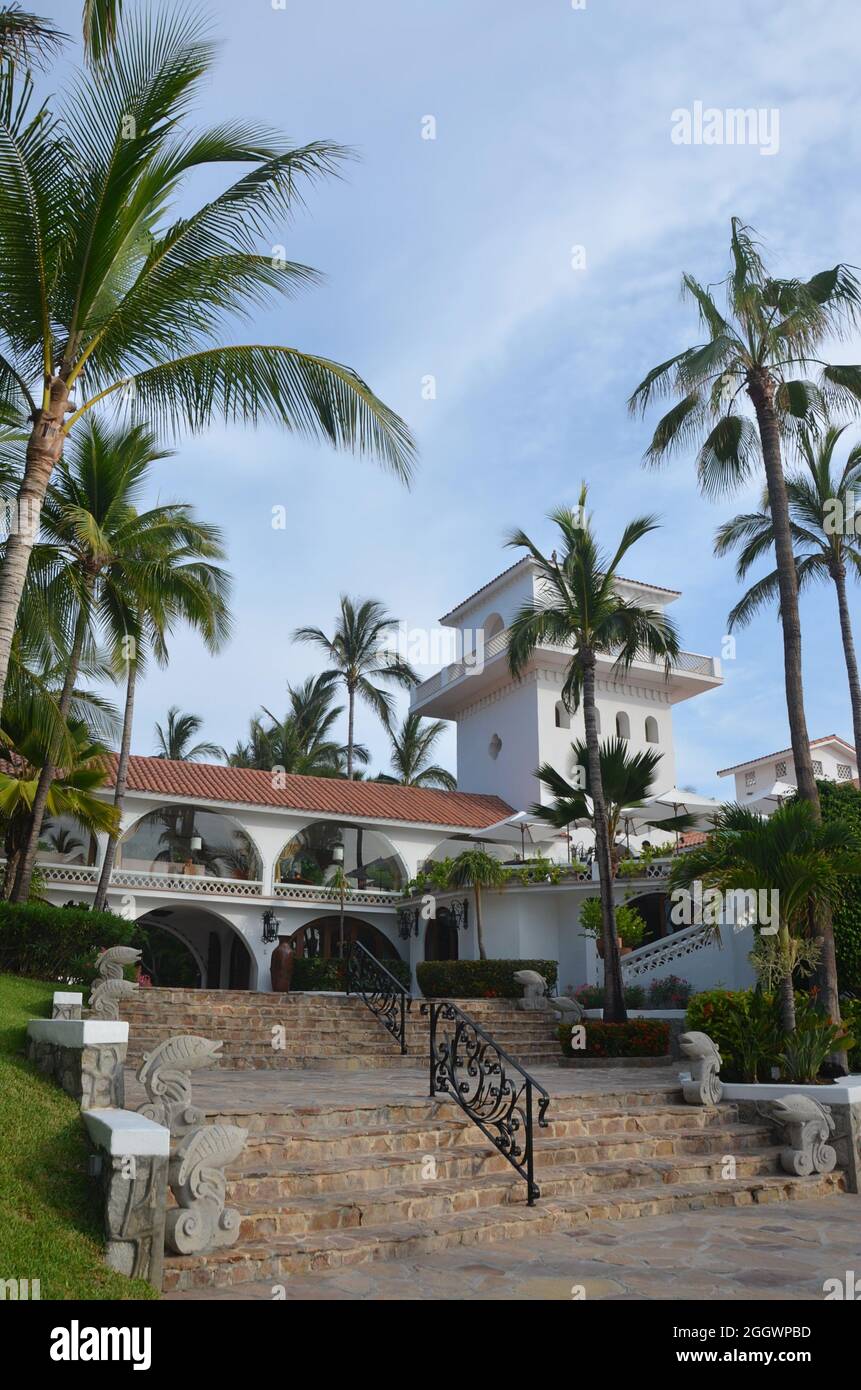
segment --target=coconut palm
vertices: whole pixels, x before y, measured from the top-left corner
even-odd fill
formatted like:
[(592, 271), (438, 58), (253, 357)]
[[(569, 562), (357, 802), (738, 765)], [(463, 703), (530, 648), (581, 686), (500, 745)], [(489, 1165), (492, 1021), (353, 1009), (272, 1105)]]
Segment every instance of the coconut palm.
[[(239, 741), (232, 753), (221, 750), (229, 765), (267, 770), (277, 769), (289, 774), (321, 776), (342, 776), (345, 770), (347, 749), (332, 736), (332, 727), (343, 712), (343, 706), (334, 706), (336, 682), (330, 673), (308, 678), (299, 686), (288, 685), (289, 709), (281, 719), (263, 706), (261, 714), (251, 717), (247, 742)], [(364, 745), (354, 745), (353, 754), (354, 762), (367, 764), (370, 755)], [(266, 725), (263, 716), (270, 721)]]
[(0, 64), (10, 63), (26, 69), (45, 68), (59, 52), (66, 37), (52, 25), (38, 16), (21, 8), (18, 4), (0, 6)]
[(472, 887), (474, 895), (476, 932), (480, 960), (486, 959), (481, 913), (481, 893), (483, 888), (500, 888), (506, 880), (506, 871), (503, 865), (485, 850), (475, 848), (464, 851), (453, 860), (449, 873), (448, 883), (451, 888)]
[[(801, 458), (806, 468), (787, 475), (786, 485), (798, 588), (827, 579), (835, 585), (844, 655), (850, 692), (856, 753), (861, 756), (861, 688), (847, 590), (847, 575), (861, 577), (861, 503), (855, 501), (855, 491), (861, 481), (861, 444), (850, 449), (844, 467), (832, 475), (833, 453), (846, 428), (829, 425), (821, 436), (801, 430), (798, 441)], [(737, 548), (736, 578), (743, 581), (754, 564), (774, 549), (774, 529), (767, 492), (758, 511), (737, 515), (718, 529), (714, 552), (721, 556)], [(779, 601), (779, 576), (775, 569), (754, 584), (730, 612), (729, 628), (746, 625), (765, 604)]]
[(588, 492), (584, 482), (577, 511), (560, 506), (549, 515), (559, 531), (561, 554), (547, 558), (522, 530), (512, 532), (506, 544), (527, 550), (534, 563), (538, 597), (524, 604), (509, 627), (508, 658), (512, 677), (521, 678), (537, 647), (546, 642), (567, 647), (572, 651), (562, 688), (562, 700), (569, 712), (583, 706), (588, 767), (587, 788), (592, 804), (603, 919), (605, 987), (605, 1018), (611, 1021), (626, 1021), (613, 900), (613, 874), (606, 798), (602, 780), (595, 697), (596, 665), (599, 657), (614, 658), (614, 672), (624, 675), (637, 657), (664, 664), (667, 677), (680, 648), (674, 623), (661, 611), (622, 597), (616, 588), (620, 564), (635, 544), (659, 525), (655, 518), (646, 515), (627, 524), (614, 554), (603, 554), (586, 508)]
[(423, 720), (418, 713), (408, 713), (398, 729), (388, 729), (391, 746), (391, 762), (395, 774), (380, 774), (377, 780), (412, 786), (429, 786), (455, 792), (457, 785), (455, 776), (442, 766), (430, 762), (434, 746), (447, 727), (443, 720)]
[[(137, 682), (150, 654), (162, 668), (168, 661), (167, 640), (179, 623), (188, 624), (201, 636), (209, 652), (218, 652), (230, 635), (231, 621), (228, 605), (231, 580), (226, 571), (212, 561), (225, 557), (221, 534), (217, 527), (196, 520), (190, 508), (174, 506), (161, 529), (144, 538), (131, 571), (132, 610), (125, 607), (116, 613), (114, 650), (117, 669), (125, 672), (126, 692), (122, 735), (116, 770), (114, 804), (121, 817), (127, 784)], [(94, 903), (95, 908), (105, 907), (119, 836), (114, 833), (107, 842)], [(187, 814), (193, 823), (193, 807)], [(120, 623), (126, 626), (119, 638)]]
[[(0, 740), (4, 769), (0, 774), (0, 816), (6, 859), (4, 896), (9, 897), (29, 837), (32, 807), (39, 781), (39, 772), (54, 746), (53, 721), (46, 721), (37, 694), (15, 698), (11, 693), (5, 708)], [(74, 819), (82, 830), (94, 833), (114, 830), (117, 824), (117, 810), (95, 794), (105, 781), (104, 747), (92, 741), (85, 725), (72, 721), (67, 727), (63, 770), (51, 779), (46, 809), (52, 817), (68, 816)]]
[(833, 906), (840, 900), (844, 876), (861, 874), (861, 836), (843, 821), (818, 822), (810, 803), (793, 799), (765, 819), (747, 807), (732, 805), (723, 808), (715, 818), (714, 827), (704, 844), (687, 851), (674, 862), (669, 881), (670, 891), (699, 882), (723, 893), (777, 891), (778, 919), (775, 952), (762, 949), (763, 937), (752, 959), (778, 986), (782, 1027), (787, 1034), (795, 1030), (793, 971), (810, 947), (801, 941), (808, 928), (811, 904)]
[(174, 705), (168, 709), (166, 723), (164, 727), (157, 723), (155, 727), (157, 750), (154, 756), (159, 759), (191, 762), (217, 758), (222, 755), (219, 745), (205, 741), (192, 744), (192, 740), (202, 727), (204, 718), (193, 713), (181, 712), (179, 706)]
[[(640, 807), (653, 789), (656, 770), (663, 756), (652, 749), (630, 753), (627, 740), (614, 736), (604, 740), (599, 746), (599, 760), (604, 794), (608, 837), (614, 870), (618, 856), (616, 844), (623, 810)], [(585, 822), (594, 825), (592, 800), (587, 794), (589, 757), (585, 741), (572, 742), (572, 765), (579, 770), (576, 786), (572, 784), (549, 763), (542, 764), (535, 774), (556, 800), (551, 804), (535, 803), (531, 808), (531, 814), (557, 829), (565, 829), (574, 822)]]
[[(274, 228), (282, 229), (300, 202), (300, 186), (335, 173), (347, 152), (326, 141), (292, 149), (281, 137), (259, 127), (229, 121), (195, 132), (186, 125), (189, 109), (212, 70), (213, 46), (198, 14), (162, 6), (123, 18), (107, 61), (83, 73), (64, 104), (32, 112), (29, 97), (9, 69), (0, 76), (0, 398), (12, 403), (26, 442), (24, 473), (18, 494), (18, 524), (12, 529), (0, 578), (0, 702), (38, 514), (65, 444), (96, 405), (109, 401), (164, 434), (206, 430), (213, 422), (277, 423), (295, 434), (376, 457), (403, 480), (409, 476), (415, 447), (407, 427), (350, 368), (291, 346), (229, 342), (231, 324), (258, 306), (316, 283), (316, 272), (280, 254), (259, 254)], [(189, 205), (184, 185), (193, 177), (210, 183), (223, 165), (251, 165), (238, 180), (201, 206)], [(89, 13), (104, 16), (115, 6), (92, 5)]]
[(358, 697), (368, 704), (388, 730), (394, 707), (393, 696), (374, 682), (381, 680), (394, 682), (407, 689), (418, 682), (418, 676), (411, 665), (384, 646), (384, 638), (398, 628), (398, 620), (387, 613), (383, 604), (373, 599), (354, 599), (342, 593), (334, 633), (331, 639), (318, 627), (300, 627), (293, 632), (293, 640), (311, 643), (323, 649), (332, 665), (323, 674), (346, 689), (348, 702), (347, 777), (352, 779), (355, 759), (355, 705)]
[[(861, 398), (861, 365), (828, 364), (819, 355), (825, 342), (848, 335), (857, 323), (861, 306), (861, 286), (852, 268), (841, 263), (806, 280), (774, 278), (768, 272), (753, 230), (734, 217), (731, 224), (731, 268), (725, 280), (727, 314), (721, 312), (710, 290), (686, 273), (682, 281), (683, 294), (695, 303), (707, 340), (683, 350), (651, 370), (630, 397), (629, 409), (644, 412), (656, 397), (677, 396), (677, 403), (660, 419), (645, 457), (647, 464), (659, 465), (676, 451), (696, 447), (699, 484), (706, 494), (715, 495), (742, 484), (763, 464), (773, 526), (784, 654), (784, 672), (790, 736), (799, 793), (820, 814), (804, 705), (800, 618), (789, 509), (783, 463), (782, 435), (799, 421), (809, 424), (822, 419), (830, 407), (856, 409)], [(840, 1017), (833, 931), (829, 911), (823, 906), (822, 997), (827, 1012), (838, 1022)]]

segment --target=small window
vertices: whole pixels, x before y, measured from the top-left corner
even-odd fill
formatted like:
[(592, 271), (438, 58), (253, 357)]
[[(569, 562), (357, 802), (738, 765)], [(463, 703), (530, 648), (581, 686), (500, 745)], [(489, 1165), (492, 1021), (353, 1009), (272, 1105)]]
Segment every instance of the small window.
[(837, 781), (847, 781), (852, 780), (852, 769), (850, 765), (842, 764), (837, 764)]
[(502, 748), (502, 741), (498, 734), (494, 734), (491, 739), (489, 744), (488, 751), (491, 758), (495, 760), (499, 755)]
[(570, 713), (566, 708), (563, 702), (560, 701), (555, 704), (555, 727), (561, 729), (570, 730), (571, 724), (571, 717)]
[(777, 779), (785, 779), (787, 775), (787, 761), (781, 761), (775, 764), (775, 775)]
[(647, 742), (651, 744), (655, 744), (659, 743), (659, 736), (657, 720), (650, 715), (645, 722), (645, 737)]
[(814, 760), (812, 764), (812, 768), (815, 776), (819, 777), (823, 777), (823, 762)]
[(749, 788), (755, 786), (756, 782), (756, 771), (748, 771), (745, 775), (745, 785)]
[(616, 733), (618, 737), (625, 739), (630, 739), (630, 721), (628, 715), (622, 711), (616, 714)]

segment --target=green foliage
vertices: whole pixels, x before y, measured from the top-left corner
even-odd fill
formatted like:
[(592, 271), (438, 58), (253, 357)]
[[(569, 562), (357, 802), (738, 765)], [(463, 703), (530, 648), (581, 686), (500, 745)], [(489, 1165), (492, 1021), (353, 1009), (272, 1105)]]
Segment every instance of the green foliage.
[(790, 1035), (783, 1038), (783, 1049), (777, 1060), (784, 1078), (802, 1084), (814, 1084), (826, 1059), (831, 1053), (846, 1050), (855, 1046), (855, 1040), (849, 1037), (844, 1028), (820, 1017), (808, 1019)]
[[(327, 991), (344, 991), (346, 987), (346, 961), (335, 957), (327, 959), (320, 957), (299, 957), (295, 961), (291, 987), (292, 991), (322, 992)], [(401, 983), (409, 990), (411, 983), (411, 971), (408, 963), (402, 960), (393, 958), (381, 961), (382, 965)]]
[(853, 1074), (861, 1072), (861, 999), (855, 998), (843, 998), (841, 1002), (841, 1012), (843, 1024), (854, 1040), (854, 1047), (850, 1050), (849, 1059), (850, 1070)]
[[(558, 1034), (563, 1053), (567, 1057), (661, 1057), (667, 1055), (669, 1050), (669, 1022), (662, 1020), (634, 1019), (624, 1023), (612, 1023), (595, 1020), (587, 1020), (581, 1025), (559, 1025)], [(571, 1041), (572, 1029), (581, 1027), (585, 1030), (585, 1048), (574, 1048)]]
[(810, 994), (796, 992), (796, 1033), (785, 1035), (781, 1027), (778, 996), (756, 989), (744, 991), (705, 991), (694, 996), (687, 1008), (686, 1029), (706, 1032), (716, 1044), (722, 1056), (721, 1075), (725, 1081), (771, 1082), (773, 1068), (779, 1067), (783, 1079), (800, 1083), (815, 1078), (825, 1059), (842, 1038), (854, 1047), (853, 1039), (846, 1039), (843, 1029), (834, 1027), (817, 1012)]
[[(682, 1009), (686, 1007), (693, 991), (690, 983), (673, 974), (662, 979), (651, 981), (648, 988), (642, 984), (625, 984), (624, 998), (627, 1009)], [(584, 985), (575, 991), (575, 998), (587, 1009), (602, 1008), (604, 1004), (604, 991), (601, 985)]]
[(426, 998), (474, 999), (481, 998), (522, 998), (522, 988), (514, 979), (514, 973), (524, 970), (534, 970), (545, 978), (551, 990), (555, 990), (558, 971), (557, 962), (548, 960), (524, 960), (488, 959), (475, 961), (427, 961), (417, 964), (417, 976), (419, 987)]
[(44, 903), (14, 904), (0, 900), (0, 968), (13, 974), (41, 978), (58, 978), (71, 984), (87, 983), (92, 979), (97, 955), (109, 946), (130, 943), (134, 924), (110, 912), (92, 912), (83, 906), (57, 907)]
[[(633, 948), (639, 946), (642, 942), (646, 927), (644, 920), (638, 910), (624, 904), (616, 905), (615, 912), (617, 935), (624, 945)], [(600, 897), (595, 896), (585, 899), (581, 906), (580, 919), (581, 935), (600, 940), (602, 936), (602, 913)]]
[[(603, 1008), (604, 1002), (604, 993), (603, 986), (586, 984), (577, 989), (574, 996), (585, 1009), (594, 1009)], [(645, 987), (641, 984), (625, 985), (624, 992), (624, 1000), (627, 1008), (638, 1009), (646, 1007), (646, 1000), (647, 996)]]
[[(841, 897), (833, 909), (833, 925), (836, 950), (838, 979), (841, 992), (861, 995), (861, 879), (847, 876), (843, 881)], [(840, 819), (861, 834), (861, 793), (850, 783), (838, 783), (821, 780), (818, 784), (823, 818), (827, 822)]]
[(42, 1300), (129, 1300), (157, 1298), (158, 1294), (148, 1284), (113, 1273), (104, 1263), (104, 1241), (99, 1185), (87, 1175), (87, 1142), (77, 1103), (49, 1079), (38, 1074), (22, 1055), (26, 1023), (29, 1018), (50, 1016), (53, 990), (65, 984), (0, 975), (0, 1129), (15, 1140), (0, 1147), (0, 1266), (4, 1277), (39, 1279)]

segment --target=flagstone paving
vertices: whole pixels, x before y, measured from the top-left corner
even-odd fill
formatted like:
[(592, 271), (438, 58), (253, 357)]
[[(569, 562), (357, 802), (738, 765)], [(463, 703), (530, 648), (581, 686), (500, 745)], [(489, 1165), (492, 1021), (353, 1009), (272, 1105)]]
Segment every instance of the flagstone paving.
[(297, 1300), (558, 1301), (691, 1300), (823, 1301), (825, 1279), (845, 1281), (848, 1270), (861, 1278), (861, 1196), (843, 1195), (760, 1207), (687, 1210), (634, 1221), (595, 1220), (589, 1227), (498, 1244), (455, 1248), (412, 1260), (383, 1261), (312, 1275), (289, 1277), (278, 1282), (249, 1283), (227, 1288), (209, 1288), (165, 1295), (169, 1299)]

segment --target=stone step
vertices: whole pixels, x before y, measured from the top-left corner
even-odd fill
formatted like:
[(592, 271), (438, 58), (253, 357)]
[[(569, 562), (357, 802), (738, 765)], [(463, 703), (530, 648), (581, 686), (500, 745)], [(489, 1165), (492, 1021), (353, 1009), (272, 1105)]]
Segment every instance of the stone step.
[(844, 1189), (841, 1173), (803, 1178), (786, 1175), (758, 1176), (721, 1182), (665, 1183), (577, 1197), (542, 1199), (532, 1207), (514, 1201), (436, 1216), (432, 1221), (417, 1219), (376, 1227), (360, 1226), (250, 1242), (202, 1256), (166, 1257), (164, 1291), (234, 1286), (246, 1282), (269, 1280), (276, 1283), (294, 1275), (368, 1263), (378, 1259), (405, 1258), (456, 1247), (570, 1230), (601, 1219), (626, 1219), (715, 1206), (737, 1206), (825, 1196)]
[[(461, 1181), (491, 1174), (506, 1175), (512, 1173), (506, 1158), (483, 1142), (470, 1142), (476, 1131), (468, 1126), (462, 1134), (447, 1132), (444, 1145), (434, 1133), (417, 1129), (404, 1136), (410, 1147), (325, 1159), (306, 1134), (285, 1142), (283, 1136), (265, 1135), (250, 1141), (241, 1163), (232, 1170), (228, 1183), (229, 1201), (245, 1212), (250, 1202), (282, 1201), (324, 1193), (340, 1194), (427, 1182), (427, 1158), (433, 1157), (435, 1179)], [(575, 1137), (567, 1140), (535, 1140), (536, 1164), (542, 1175), (542, 1189), (560, 1169), (573, 1165), (584, 1172), (600, 1163), (635, 1163), (644, 1160), (669, 1160), (680, 1164), (692, 1156), (717, 1162), (727, 1155), (758, 1160), (767, 1152), (767, 1166), (753, 1171), (773, 1171), (775, 1159), (768, 1128), (740, 1125), (713, 1131), (682, 1131), (666, 1137), (629, 1134), (598, 1138)]]

